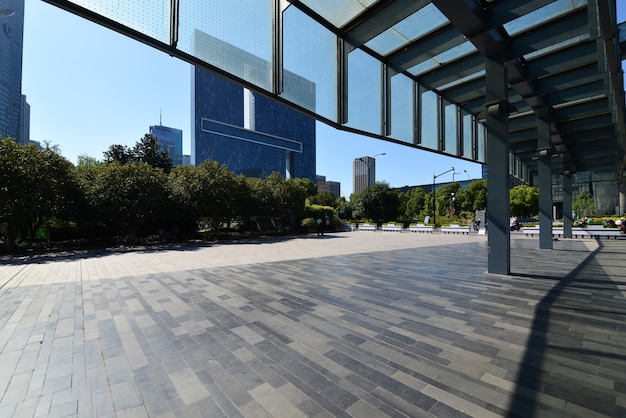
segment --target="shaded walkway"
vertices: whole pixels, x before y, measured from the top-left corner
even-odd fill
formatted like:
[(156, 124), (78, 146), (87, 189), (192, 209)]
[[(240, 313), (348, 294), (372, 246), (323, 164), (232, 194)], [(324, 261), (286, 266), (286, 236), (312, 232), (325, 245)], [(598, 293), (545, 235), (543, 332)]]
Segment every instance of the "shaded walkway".
[(565, 240), (556, 242), (554, 251), (536, 251), (537, 239), (513, 238), (512, 276), (486, 275), (486, 238), (433, 235), (347, 233), (320, 239), (300, 239), (255, 245), (228, 245), (171, 251), (72, 257), (38, 263), (0, 264), (4, 285), (0, 291), (0, 416), (208, 416), (247, 417), (504, 416), (626, 416), (626, 304), (624, 275), (626, 243), (622, 241)]

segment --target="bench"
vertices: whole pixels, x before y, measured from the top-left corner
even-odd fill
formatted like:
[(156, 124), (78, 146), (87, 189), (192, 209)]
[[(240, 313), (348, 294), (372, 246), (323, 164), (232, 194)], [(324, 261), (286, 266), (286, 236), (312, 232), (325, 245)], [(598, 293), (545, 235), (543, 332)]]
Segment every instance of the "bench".
[(362, 224), (358, 226), (358, 230), (361, 231), (376, 231), (377, 228), (376, 225), (366, 224)]
[(389, 225), (383, 225), (382, 227), (382, 231), (385, 232), (402, 232), (403, 228), (404, 230), (403, 226), (399, 225), (391, 224), (387, 224)]
[(421, 233), (433, 233), (436, 227), (432, 226), (428, 226), (424, 224), (416, 224), (418, 225), (413, 225), (408, 228), (410, 232)]
[(440, 230), (445, 233), (463, 234), (467, 234), (469, 235), (471, 228), (470, 226), (461, 226), (457, 224), (452, 224), (448, 226), (442, 226)]
[[(586, 228), (572, 227), (572, 237), (577, 238), (585, 238), (587, 237), (596, 239), (604, 237), (617, 239), (620, 235), (622, 235), (618, 228), (592, 228), (588, 227)], [(522, 233), (527, 236), (539, 235), (540, 231), (538, 226), (533, 227), (522, 228)], [(552, 236), (562, 238), (564, 235), (564, 227), (552, 227)]]

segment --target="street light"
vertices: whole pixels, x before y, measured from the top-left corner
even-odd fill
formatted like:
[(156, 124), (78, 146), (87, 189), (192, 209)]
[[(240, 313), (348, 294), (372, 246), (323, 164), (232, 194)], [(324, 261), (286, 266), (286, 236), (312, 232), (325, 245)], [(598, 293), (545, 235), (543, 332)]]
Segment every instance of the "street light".
[(433, 224), (436, 229), (436, 199), (435, 184), (436, 178), (440, 177), (441, 176), (450, 172), (454, 172), (454, 167), (451, 168), (451, 169), (437, 175), (433, 175), (433, 189), (432, 187), (433, 195)]
[(464, 172), (468, 177), (468, 181), (469, 179), (471, 182), (471, 178), (469, 174), (465, 169)]
[(15, 14), (15, 10), (8, 8), (3, 8), (5, 9), (0, 9), (0, 17), (9, 17), (14, 15)]

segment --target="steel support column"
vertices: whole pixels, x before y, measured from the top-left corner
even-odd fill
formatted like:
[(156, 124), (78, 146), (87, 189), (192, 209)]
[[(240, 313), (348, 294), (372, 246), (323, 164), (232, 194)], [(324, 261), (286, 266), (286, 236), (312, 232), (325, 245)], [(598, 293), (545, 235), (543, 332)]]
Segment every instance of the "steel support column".
[(539, 240), (539, 249), (553, 249), (552, 234), (552, 183), (551, 160), (552, 156), (550, 123), (544, 120), (539, 118), (537, 126), (537, 140), (538, 172), (539, 200), (539, 223), (540, 227)]
[(622, 215), (626, 214), (626, 176), (623, 176), (619, 185), (619, 207), (620, 215)]
[(570, 172), (563, 173), (563, 204), (564, 238), (572, 238), (572, 226), (573, 222), (572, 211), (572, 178)]
[(488, 212), (487, 216), (488, 228), (488, 272), (498, 274), (510, 274), (510, 239), (509, 216), (510, 209), (509, 186), (509, 158), (507, 88), (507, 74), (504, 62), (504, 52), (486, 59), (486, 84), (487, 88), (486, 105), (487, 143), (488, 187)]

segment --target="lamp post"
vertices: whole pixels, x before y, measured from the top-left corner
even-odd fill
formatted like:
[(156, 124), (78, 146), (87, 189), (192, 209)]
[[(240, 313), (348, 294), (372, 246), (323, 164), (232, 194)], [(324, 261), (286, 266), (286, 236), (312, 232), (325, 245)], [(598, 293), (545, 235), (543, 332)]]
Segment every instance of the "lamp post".
[(463, 170), (466, 175), (468, 176), (468, 180), (472, 181), (471, 180), (471, 178), (469, 174), (466, 170)]
[(451, 169), (437, 175), (433, 174), (433, 189), (432, 187), (433, 195), (433, 224), (436, 230), (436, 195), (435, 186), (436, 178), (437, 178), (443, 175), (454, 171), (454, 167), (451, 168)]

